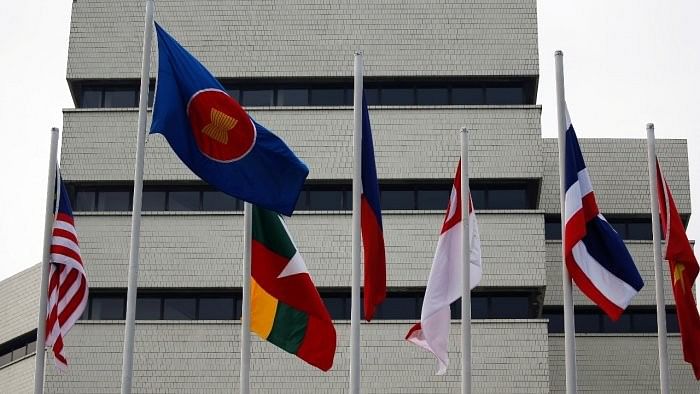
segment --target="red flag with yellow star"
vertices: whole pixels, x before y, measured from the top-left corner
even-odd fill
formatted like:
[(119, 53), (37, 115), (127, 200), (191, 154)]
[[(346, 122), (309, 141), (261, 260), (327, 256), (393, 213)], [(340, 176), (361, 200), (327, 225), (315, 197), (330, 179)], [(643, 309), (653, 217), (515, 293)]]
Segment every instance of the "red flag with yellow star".
[(672, 284), (684, 355), (684, 360), (692, 365), (696, 379), (700, 381), (700, 317), (695, 300), (693, 296), (692, 288), (699, 271), (699, 266), (685, 232), (684, 226), (672, 197), (671, 191), (662, 174), (657, 157), (657, 190), (659, 197), (659, 209), (666, 242), (665, 258), (669, 261)]

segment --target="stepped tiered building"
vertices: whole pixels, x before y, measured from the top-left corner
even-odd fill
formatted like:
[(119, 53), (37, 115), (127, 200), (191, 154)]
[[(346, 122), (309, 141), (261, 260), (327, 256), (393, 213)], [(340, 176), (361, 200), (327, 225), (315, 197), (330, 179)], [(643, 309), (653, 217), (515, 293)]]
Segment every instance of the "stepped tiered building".
[[(459, 128), (466, 125), (470, 131), (470, 176), (482, 243), (484, 277), (472, 296), (474, 393), (563, 393), (564, 363), (557, 140), (541, 137), (541, 107), (536, 104), (539, 74), (536, 0), (273, 1), (163, 0), (156, 3), (156, 20), (207, 66), (256, 119), (285, 140), (312, 170), (289, 226), (336, 324), (339, 346), (332, 371), (325, 373), (253, 336), (251, 371), (252, 392), (347, 392), (349, 375), (349, 320), (351, 261), (352, 78), (354, 50), (364, 50), (366, 94), (370, 105), (387, 249), (389, 295), (373, 322), (362, 324), (362, 389), (369, 393), (449, 393), (459, 391), (459, 308), (455, 304), (448, 375), (436, 376), (433, 356), (402, 339), (417, 319), (459, 153)], [(82, 251), (91, 287), (89, 309), (67, 337), (68, 373), (59, 374), (47, 359), (46, 391), (52, 393), (116, 393), (120, 385), (144, 10), (143, 1), (105, 0), (73, 0), (67, 75), (76, 108), (65, 109), (60, 162), (64, 179), (70, 186)], [(229, 393), (238, 391), (243, 219), (241, 203), (205, 185), (179, 161), (160, 134), (147, 139), (134, 371), (134, 393)], [(651, 223), (645, 140), (635, 139), (585, 139), (586, 130), (577, 130), (601, 209), (625, 240), (647, 284), (618, 323), (611, 322), (575, 289), (579, 391), (584, 392), (659, 392)], [(32, 390), (39, 269), (37, 265), (0, 283), (0, 393), (28, 393)], [(687, 222), (690, 212), (687, 145), (683, 140), (660, 140), (656, 146), (681, 214)], [(690, 367), (683, 362), (670, 287), (666, 279), (672, 393), (698, 392)]]

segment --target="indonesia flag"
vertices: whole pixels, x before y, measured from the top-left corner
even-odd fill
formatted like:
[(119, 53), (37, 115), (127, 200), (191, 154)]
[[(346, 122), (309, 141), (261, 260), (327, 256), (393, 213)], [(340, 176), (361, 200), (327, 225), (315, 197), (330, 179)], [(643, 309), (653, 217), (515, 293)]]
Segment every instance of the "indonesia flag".
[(566, 156), (565, 173), (566, 194), (565, 199), (565, 262), (569, 273), (580, 290), (595, 303), (613, 320), (617, 320), (636, 294), (640, 291), (644, 284), (631, 256), (620, 237), (599, 211), (586, 166), (570, 119), (567, 112), (566, 118), (567, 126), (565, 141)]
[[(421, 321), (410, 329), (406, 337), (407, 340), (433, 353), (437, 359), (438, 369), (437, 374), (445, 374), (449, 363), (448, 354), (448, 341), (451, 317), (450, 304), (459, 299), (462, 294), (462, 246), (461, 173), (461, 162), (458, 166), (450, 198), (429, 277), (421, 312)], [(481, 253), (479, 231), (470, 195), (469, 204), (470, 258), (470, 289), (476, 287), (480, 281), (482, 276)]]
[(363, 94), (362, 113), (362, 125), (361, 182), (362, 187), (361, 196), (361, 234), (364, 252), (364, 302), (365, 320), (370, 321), (374, 315), (375, 309), (385, 298), (386, 292), (386, 263), (378, 183), (374, 155), (372, 136), (367, 105)]

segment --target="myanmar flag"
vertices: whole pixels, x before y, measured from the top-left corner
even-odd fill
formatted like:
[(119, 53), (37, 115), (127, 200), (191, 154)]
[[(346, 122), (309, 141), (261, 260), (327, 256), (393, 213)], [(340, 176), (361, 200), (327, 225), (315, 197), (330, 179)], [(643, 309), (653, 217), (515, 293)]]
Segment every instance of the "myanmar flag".
[(287, 229), (283, 219), (276, 213), (253, 205), (253, 219), (251, 307), (251, 330), (262, 338), (295, 355), (312, 365), (325, 371), (332, 367), (336, 346), (336, 332), (329, 314)]

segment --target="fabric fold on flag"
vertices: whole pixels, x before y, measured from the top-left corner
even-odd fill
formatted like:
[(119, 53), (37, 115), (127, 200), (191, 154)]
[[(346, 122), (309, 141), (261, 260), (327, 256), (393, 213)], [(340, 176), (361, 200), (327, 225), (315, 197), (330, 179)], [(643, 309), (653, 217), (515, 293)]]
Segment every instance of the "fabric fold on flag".
[(668, 260), (671, 277), (671, 281), (676, 307), (676, 312), (679, 325), (684, 358), (685, 361), (691, 364), (696, 379), (700, 381), (700, 318), (692, 289), (700, 269), (692, 248), (687, 237), (683, 223), (671, 194), (671, 190), (664, 177), (657, 157), (657, 189), (659, 204), (659, 210), (665, 242), (664, 258)]
[(381, 212), (379, 188), (376, 172), (372, 135), (368, 110), (365, 97), (363, 92), (362, 107), (362, 126), (361, 183), (362, 188), (361, 195), (361, 232), (364, 254), (364, 312), (366, 321), (371, 321), (377, 307), (386, 297), (386, 261)]
[(336, 348), (336, 332), (330, 316), (316, 288), (301, 256), (291, 237), (284, 221), (277, 213), (253, 205), (253, 232), (251, 274), (251, 330), (261, 338), (300, 358), (310, 364), (324, 371), (328, 371), (332, 367)]
[[(408, 333), (405, 339), (433, 353), (437, 360), (437, 374), (441, 375), (445, 373), (449, 364), (448, 351), (448, 342), (451, 320), (450, 305), (462, 296), (462, 238), (461, 179), (461, 161), (458, 165), (450, 197), (428, 281), (422, 307), (420, 323), (415, 324)], [(470, 195), (469, 202), (470, 262), (470, 289), (476, 288), (482, 278), (481, 247), (477, 221)]]
[(587, 168), (584, 161), (576, 135), (567, 111), (567, 127), (565, 145), (566, 152), (565, 175), (566, 192), (564, 209), (565, 213), (565, 263), (571, 277), (581, 291), (604, 311), (615, 322), (634, 297), (643, 288), (644, 283), (627, 248), (618, 234), (599, 211)]
[(87, 303), (88, 295), (88, 286), (87, 277), (81, 257), (79, 244), (68, 193), (57, 170), (55, 213), (50, 250), (50, 259), (46, 327), (46, 346), (51, 347), (57, 369), (64, 372), (68, 366), (68, 362), (64, 349), (64, 338), (83, 313)]
[(282, 140), (250, 117), (237, 101), (232, 98), (210, 72), (159, 25), (155, 23), (158, 42), (158, 72), (150, 133), (162, 133), (176, 154), (191, 171), (208, 183), (227, 194), (291, 217), (300, 192), (309, 171), (307, 167)]

